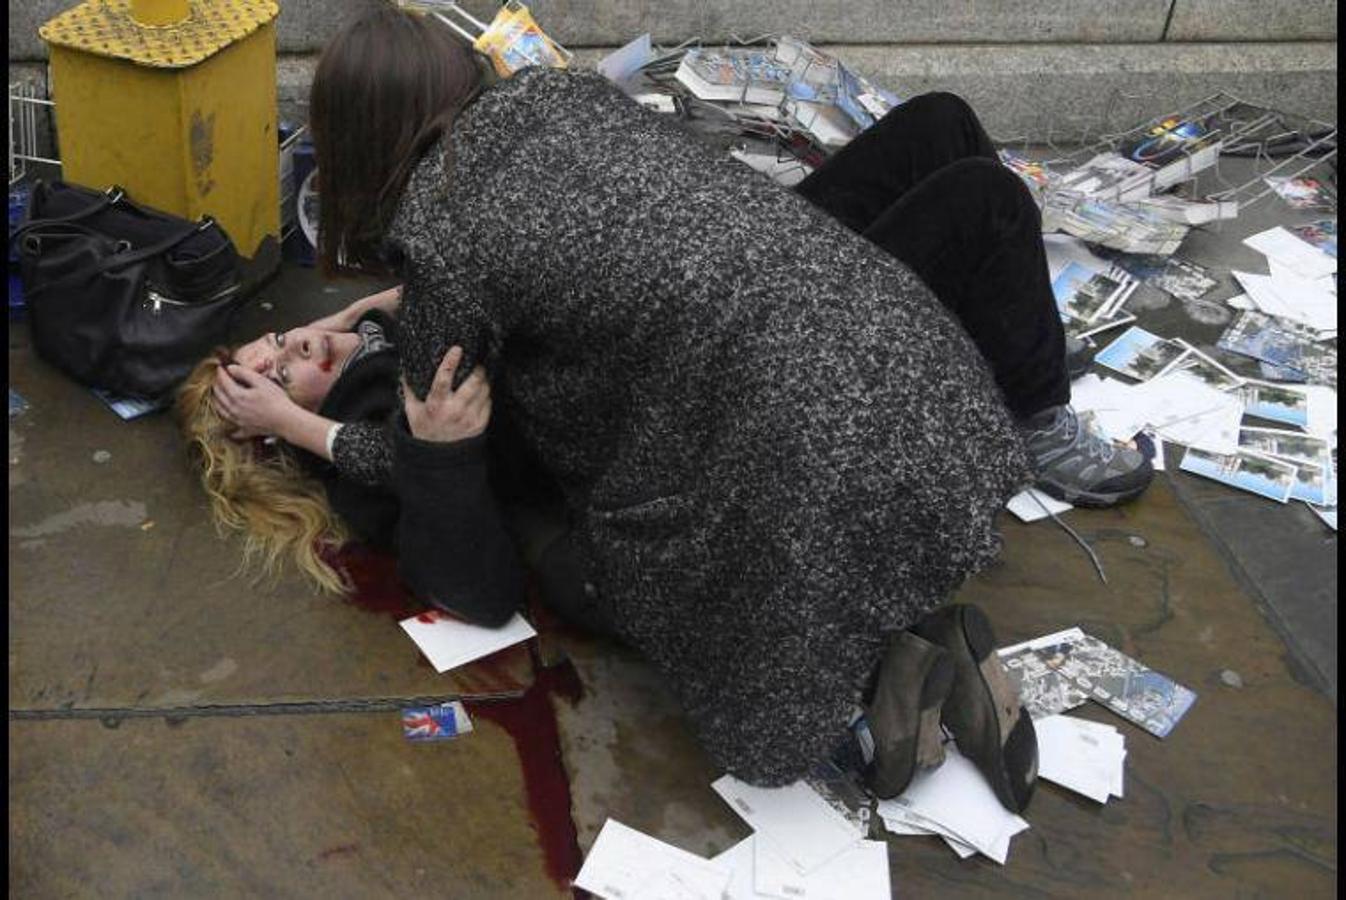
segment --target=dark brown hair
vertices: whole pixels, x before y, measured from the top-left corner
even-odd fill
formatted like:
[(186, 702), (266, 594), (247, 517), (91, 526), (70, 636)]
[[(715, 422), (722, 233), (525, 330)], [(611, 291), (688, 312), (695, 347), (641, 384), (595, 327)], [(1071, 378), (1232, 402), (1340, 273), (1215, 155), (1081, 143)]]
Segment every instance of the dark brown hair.
[(380, 253), (380, 245), (414, 166), (439, 137), (450, 129), (455, 116), (481, 89), (484, 74), (472, 52), (453, 36), (447, 27), (422, 15), (382, 5), (341, 30), (326, 47), (317, 66), (310, 95), (310, 123), (320, 190), (318, 263), (325, 275), (354, 271), (383, 272), (388, 268)]

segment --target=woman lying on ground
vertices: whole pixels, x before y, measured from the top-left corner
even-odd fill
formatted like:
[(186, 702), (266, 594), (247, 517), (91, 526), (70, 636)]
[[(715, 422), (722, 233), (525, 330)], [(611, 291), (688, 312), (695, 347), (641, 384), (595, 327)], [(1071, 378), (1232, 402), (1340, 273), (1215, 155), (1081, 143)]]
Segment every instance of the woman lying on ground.
[[(312, 126), (322, 187), (322, 267), (393, 271), (404, 281), (399, 352), (408, 408), (389, 428), (354, 421), (337, 431), (331, 455), (348, 476), (431, 498), (425, 531), (468, 538), (444, 481), (423, 474), (413, 428), (419, 404), (452, 394), (480, 364), (488, 371), (493, 401), (561, 491), (595, 611), (609, 630), (646, 654), (668, 678), (714, 762), (753, 784), (787, 784), (828, 756), (862, 703), (877, 742), (870, 784), (885, 797), (902, 790), (915, 767), (938, 760), (940, 717), (1010, 809), (1022, 810), (1034, 785), (1037, 752), (1031, 724), (1006, 684), (986, 618), (970, 606), (943, 606), (963, 580), (995, 557), (994, 518), (1009, 496), (1032, 480), (1101, 505), (1138, 495), (1151, 476), (1145, 461), (1092, 439), (1070, 411), (1061, 326), (1051, 297), (1037, 211), (1023, 185), (999, 164), (971, 110), (948, 94), (915, 98), (860, 136), (791, 194), (709, 148), (593, 74), (530, 68), (487, 88), (475, 60), (432, 21), (384, 7), (343, 30), (323, 54), (312, 89)], [(219, 389), (246, 407), (250, 389), (222, 377)]]
[[(480, 368), (452, 392), (405, 404), (407, 420), (401, 482), (363, 480), (358, 472), (344, 473), (332, 450), (344, 424), (367, 424), (382, 430), (404, 405), (398, 389), (396, 310), (401, 290), (395, 288), (357, 301), (340, 312), (304, 326), (268, 334), (202, 361), (177, 393), (176, 413), (219, 524), (244, 533), (248, 557), (259, 557), (268, 571), (287, 559), (320, 590), (341, 594), (349, 586), (324, 553), (352, 538), (397, 553), (401, 576), (420, 598), (478, 624), (497, 626), (506, 622), (520, 603), (520, 558), (537, 574), (544, 598), (560, 603), (570, 618), (583, 615), (566, 602), (581, 591), (556, 497), (520, 452), (518, 440), (502, 425), (485, 434), (490, 415), (490, 389)], [(447, 520), (424, 504), (452, 494), (456, 518)], [(445, 535), (443, 522), (462, 522), (462, 534)], [(432, 479), (440, 482), (436, 491), (423, 488)]]

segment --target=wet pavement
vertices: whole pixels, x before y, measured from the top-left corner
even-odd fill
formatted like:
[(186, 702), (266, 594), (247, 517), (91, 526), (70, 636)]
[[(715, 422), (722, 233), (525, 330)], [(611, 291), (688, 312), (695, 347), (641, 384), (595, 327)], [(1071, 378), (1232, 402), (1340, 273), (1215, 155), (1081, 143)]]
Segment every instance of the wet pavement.
[[(16, 322), (9, 337), (9, 382), (31, 405), (10, 423), (9, 775), (11, 896), (538, 897), (569, 894), (566, 880), (608, 816), (702, 855), (720, 852), (748, 831), (708, 786), (718, 774), (698, 749), (666, 685), (644, 662), (623, 648), (543, 623), (543, 645), (500, 655), (450, 675), (436, 675), (395, 622), (414, 606), (396, 586), (387, 559), (355, 554), (362, 590), (353, 603), (314, 597), (291, 575), (260, 584), (235, 576), (240, 543), (216, 534), (168, 416), (122, 422), (90, 394), (36, 358), (25, 325)], [(1158, 740), (1092, 705), (1078, 714), (1119, 725), (1127, 736), (1126, 797), (1103, 806), (1042, 783), (1004, 868), (982, 859), (960, 861), (934, 837), (890, 837), (893, 893), (908, 896), (1069, 895), (1332, 897), (1336, 882), (1336, 538), (1301, 504), (1280, 506), (1178, 473), (1171, 465), (1141, 500), (1119, 510), (1070, 512), (1066, 520), (1096, 549), (1109, 575), (1104, 585), (1081, 550), (1051, 522), (1024, 525), (1004, 516), (1004, 557), (958, 594), (985, 607), (1004, 644), (1076, 624), (1198, 692), (1198, 702), (1167, 739)], [(370, 282), (321, 285), (310, 270), (288, 264), (241, 318), (239, 336), (304, 322), (378, 286)], [(1181, 254), (1203, 264), (1266, 270), (1237, 240), (1279, 221), (1303, 220), (1271, 197), (1240, 219), (1191, 238)], [(401, 737), (398, 712), (404, 705), (466, 696), (477, 730), (452, 742), (414, 746)], [(1222, 329), (1174, 302), (1146, 312), (1139, 325), (1209, 347)], [(1230, 296), (1227, 278), (1209, 297)]]

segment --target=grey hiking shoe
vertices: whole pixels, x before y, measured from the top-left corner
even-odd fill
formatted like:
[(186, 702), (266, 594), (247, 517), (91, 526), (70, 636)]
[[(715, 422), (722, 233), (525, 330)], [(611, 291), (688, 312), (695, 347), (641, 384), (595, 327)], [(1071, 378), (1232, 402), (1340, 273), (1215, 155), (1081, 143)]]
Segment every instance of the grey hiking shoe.
[(1117, 446), (1085, 427), (1069, 404), (1047, 408), (1019, 424), (1033, 462), (1036, 478), (1035, 486), (1056, 499), (1076, 505), (1099, 508), (1112, 506), (1134, 498), (1143, 492), (1152, 480), (1153, 468), (1140, 452)]

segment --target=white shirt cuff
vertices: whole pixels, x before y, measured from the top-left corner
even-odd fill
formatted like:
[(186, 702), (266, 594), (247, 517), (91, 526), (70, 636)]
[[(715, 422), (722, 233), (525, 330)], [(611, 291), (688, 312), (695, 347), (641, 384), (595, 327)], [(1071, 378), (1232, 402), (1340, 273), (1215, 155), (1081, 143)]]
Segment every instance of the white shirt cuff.
[(332, 460), (334, 455), (334, 445), (337, 434), (342, 427), (342, 423), (335, 423), (328, 428), (325, 442), (328, 460)]

